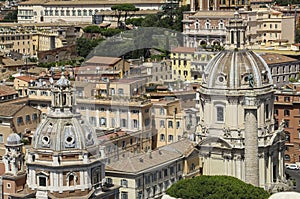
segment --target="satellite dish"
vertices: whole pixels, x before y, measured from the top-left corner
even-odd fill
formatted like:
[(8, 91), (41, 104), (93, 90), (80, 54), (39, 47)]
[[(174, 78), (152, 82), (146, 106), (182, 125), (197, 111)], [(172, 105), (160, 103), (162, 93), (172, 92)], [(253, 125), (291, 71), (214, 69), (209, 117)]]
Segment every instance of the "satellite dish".
[(49, 80), (50, 84), (53, 84), (54, 81), (52, 77), (50, 77)]

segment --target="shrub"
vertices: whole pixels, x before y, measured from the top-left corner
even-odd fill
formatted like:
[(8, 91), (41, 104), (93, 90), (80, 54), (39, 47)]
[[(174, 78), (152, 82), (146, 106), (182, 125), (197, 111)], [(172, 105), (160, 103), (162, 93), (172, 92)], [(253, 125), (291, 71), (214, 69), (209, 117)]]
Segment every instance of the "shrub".
[(256, 187), (250, 184), (248, 184), (236, 178), (229, 176), (200, 176), (190, 179), (186, 179), (179, 181), (171, 186), (166, 192), (169, 195), (176, 198), (193, 199), (221, 199), (219, 198), (226, 199), (242, 199), (240, 198), (247, 199), (266, 199), (269, 197), (269, 193), (262, 188)]

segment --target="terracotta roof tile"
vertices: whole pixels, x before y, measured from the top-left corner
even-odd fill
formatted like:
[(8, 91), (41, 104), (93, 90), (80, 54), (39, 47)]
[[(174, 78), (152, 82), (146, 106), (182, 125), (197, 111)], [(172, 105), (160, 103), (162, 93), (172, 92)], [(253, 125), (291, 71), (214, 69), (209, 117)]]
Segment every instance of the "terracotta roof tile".
[(93, 63), (101, 65), (112, 65), (116, 63), (121, 60), (121, 58), (115, 57), (107, 57), (97, 56), (93, 56), (93, 57), (86, 61), (86, 63), (90, 63), (89, 64)]
[(0, 85), (0, 96), (5, 96), (10, 95), (17, 94), (17, 93), (13, 87), (8, 86)]
[(36, 77), (30, 76), (19, 76), (15, 78), (18, 79), (19, 79), (26, 82), (30, 82), (32, 80), (36, 80)]
[(25, 106), (25, 105), (9, 104), (0, 104), (0, 116), (11, 117), (15, 115), (19, 110)]
[(284, 55), (272, 53), (273, 54), (269, 53), (266, 53), (268, 54), (261, 54), (261, 56), (265, 61), (268, 65), (282, 63), (292, 62), (296, 62), (298, 60)]

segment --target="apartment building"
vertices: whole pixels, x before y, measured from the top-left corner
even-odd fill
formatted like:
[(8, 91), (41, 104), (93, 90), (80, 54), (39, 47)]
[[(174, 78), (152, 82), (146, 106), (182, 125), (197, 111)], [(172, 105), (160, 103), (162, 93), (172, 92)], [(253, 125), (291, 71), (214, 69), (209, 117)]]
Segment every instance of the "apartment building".
[(1, 103), (13, 100), (13, 99), (17, 99), (18, 98), (18, 94), (14, 88), (10, 86), (0, 85), (0, 103)]
[(49, 25), (51, 26), (27, 27), (6, 27), (2, 26), (0, 29), (0, 51), (7, 55), (20, 54), (26, 57), (37, 57), (39, 51), (45, 51), (54, 49), (62, 47), (67, 45), (73, 41), (75, 41), (74, 37), (76, 37), (80, 35), (79, 31), (73, 27), (57, 27)]
[(217, 53), (217, 51), (213, 51), (212, 49), (204, 49), (201, 47), (197, 48), (185, 47), (177, 47), (171, 51), (171, 58), (173, 73), (173, 80), (179, 80), (191, 82), (201, 82), (202, 76), (204, 72), (205, 68), (207, 64)]
[(28, 94), (28, 87), (30, 86), (30, 82), (34, 81), (35, 79), (36, 81), (36, 77), (32, 76), (19, 76), (14, 79), (14, 87), (16, 91), (18, 91), (19, 96), (22, 97), (26, 97)]
[(113, 128), (115, 129), (97, 131), (97, 136), (100, 143), (104, 147), (104, 151), (106, 155), (105, 163), (109, 164), (120, 159), (120, 158), (131, 157), (135, 155), (140, 153), (144, 153), (150, 151), (152, 147), (152, 139), (149, 134), (139, 130), (130, 130), (125, 131), (120, 128)]
[(134, 4), (135, 6), (141, 10), (161, 10), (162, 6), (168, 1), (162, 0), (140, 0), (134, 1), (130, 0), (122, 1), (107, 1), (103, 0), (99, 1), (93, 0), (89, 1), (83, 0), (68, 1), (42, 0), (32, 0), (23, 2), (18, 5), (18, 23), (46, 23), (57, 22), (80, 23), (87, 23), (91, 24), (93, 20), (93, 16), (97, 14), (100, 11), (109, 11), (113, 5), (128, 3)]
[[(268, 8), (256, 8), (251, 11), (243, 10), (238, 11), (239, 15), (238, 18), (245, 27), (244, 35), (239, 36), (245, 45), (251, 49), (287, 49), (290, 45), (294, 43), (295, 33), (295, 18), (292, 16), (286, 16), (281, 12)], [(197, 47), (200, 45), (225, 45), (235, 30), (229, 30), (230, 21), (237, 18), (235, 11), (228, 11), (216, 10), (210, 11), (202, 10), (204, 11), (190, 12), (184, 12), (183, 21), (183, 34), (185, 35), (184, 46), (189, 47)]]
[(289, 84), (275, 91), (274, 115), (275, 117), (275, 128), (278, 128), (282, 121), (284, 121), (284, 132), (286, 137), (285, 148), (286, 146), (285, 153), (285, 163), (291, 163), (300, 162), (300, 102), (300, 94), (299, 96), (300, 88), (300, 83), (292, 83), (294, 84)]
[(276, 86), (280, 87), (286, 84), (291, 80), (291, 81), (296, 80), (299, 78), (300, 67), (300, 63), (298, 59), (297, 59), (279, 54), (265, 53), (266, 54), (261, 54), (261, 56), (268, 65), (272, 74), (273, 82)]
[(151, 100), (153, 104), (152, 112), (153, 116), (154, 123), (153, 130), (153, 134), (156, 147), (160, 147), (177, 141), (184, 137), (184, 132), (185, 126), (181, 105), (181, 101), (177, 99), (173, 98), (165, 98), (163, 99), (155, 100)]
[(171, 50), (171, 57), (173, 73), (173, 79), (175, 80), (190, 81), (194, 80), (192, 76), (191, 75), (191, 61), (193, 60), (194, 54), (196, 50), (195, 48), (183, 47), (178, 47)]
[[(250, 4), (251, 1), (232, 0), (190, 0), (190, 3), (191, 11), (206, 10), (211, 10), (209, 11), (216, 10), (234, 10), (237, 8), (249, 8)], [(184, 5), (187, 4), (188, 0), (184, 0), (183, 3)]]
[(141, 75), (141, 76), (145, 77), (143, 76), (147, 77), (148, 81), (148, 82), (155, 83), (165, 83), (172, 82), (173, 80), (173, 73), (171, 60), (164, 60), (160, 62), (147, 62), (143, 63), (140, 67), (142, 68)]
[(270, 9), (260, 9), (256, 11), (256, 19), (251, 18), (248, 20), (254, 20), (258, 23), (256, 24), (257, 28), (257, 37), (254, 41), (261, 45), (270, 46), (283, 46), (280, 48), (284, 48), (284, 45), (291, 44), (295, 43), (295, 17), (293, 16), (286, 16), (281, 12)]
[(38, 109), (30, 107), (31, 106), (2, 103), (1, 105), (0, 103), (0, 156), (3, 156), (5, 153), (5, 147), (6, 141), (9, 135), (13, 133), (15, 133), (21, 136), (21, 138), (26, 137), (29, 142), (32, 138), (32, 133), (37, 127), (40, 121), (40, 113), (41, 113)]
[(115, 57), (94, 56), (89, 59), (85, 61), (83, 65), (76, 70), (76, 80), (79, 81), (98, 81), (102, 78), (111, 79), (119, 79), (129, 74), (130, 66), (129, 62), (121, 58)]
[(150, 152), (132, 157), (120, 159), (116, 162), (106, 165), (106, 182), (110, 184), (120, 185), (120, 198), (140, 199), (145, 198), (158, 198), (174, 183), (181, 179), (200, 175), (202, 170), (198, 151), (190, 141), (186, 140), (181, 140), (167, 146), (159, 148)]

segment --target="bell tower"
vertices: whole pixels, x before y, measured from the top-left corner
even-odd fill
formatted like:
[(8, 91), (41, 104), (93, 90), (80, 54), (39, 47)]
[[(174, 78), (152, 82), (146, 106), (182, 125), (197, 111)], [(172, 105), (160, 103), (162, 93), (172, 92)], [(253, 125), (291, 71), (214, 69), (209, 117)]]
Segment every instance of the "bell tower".
[(226, 41), (226, 47), (231, 48), (229, 49), (240, 48), (244, 48), (246, 43), (246, 38), (245, 34), (247, 26), (246, 22), (240, 17), (240, 15), (237, 10), (236, 11), (234, 14), (234, 18), (229, 20), (229, 22), (227, 26), (226, 27), (226, 34), (227, 32)]
[(3, 190), (3, 199), (8, 199), (8, 196), (12, 194), (16, 193), (24, 188), (26, 181), (26, 173), (24, 170), (24, 156), (25, 158), (22, 148), (23, 150), (23, 143), (21, 143), (21, 140), (19, 135), (15, 133), (9, 135), (7, 139), (7, 143), (5, 146), (6, 150), (5, 154), (3, 158), (3, 161), (5, 165), (5, 172), (2, 178)]

